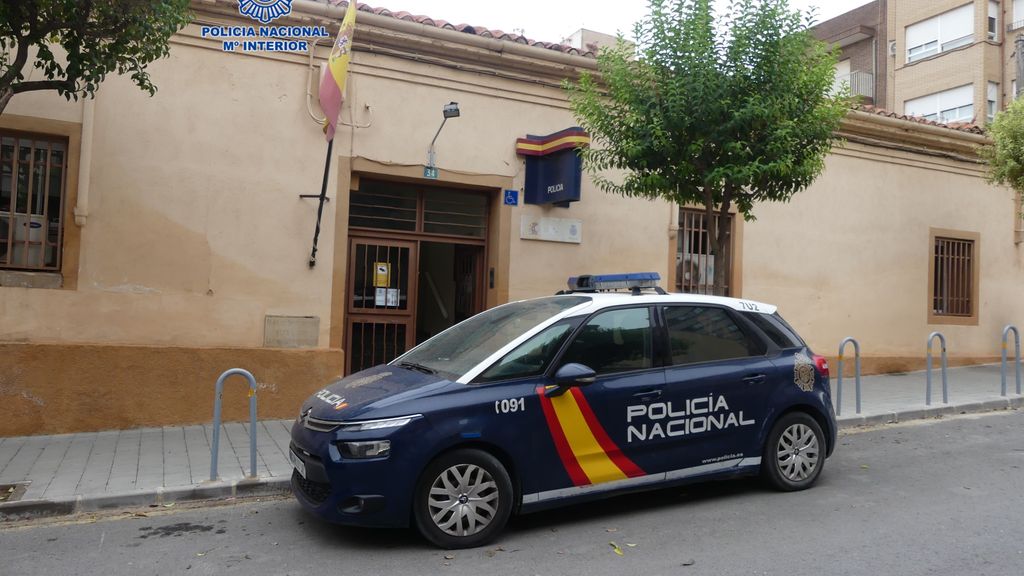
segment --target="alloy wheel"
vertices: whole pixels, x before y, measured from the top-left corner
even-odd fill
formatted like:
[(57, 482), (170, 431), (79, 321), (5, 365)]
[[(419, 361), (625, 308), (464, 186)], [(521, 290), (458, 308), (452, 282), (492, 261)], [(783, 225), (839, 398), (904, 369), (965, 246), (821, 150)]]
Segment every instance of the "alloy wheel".
[(777, 449), (777, 456), (779, 468), (783, 475), (789, 480), (795, 482), (802, 481), (812, 475), (818, 465), (820, 454), (818, 439), (814, 431), (804, 423), (795, 423), (786, 428), (779, 438)]
[(499, 490), (494, 478), (482, 467), (472, 464), (457, 464), (444, 470), (436, 477), (431, 486), (427, 502), (429, 514), (437, 528), (450, 535), (457, 536), (470, 536), (478, 533), (488, 526), (496, 515), (499, 504)]

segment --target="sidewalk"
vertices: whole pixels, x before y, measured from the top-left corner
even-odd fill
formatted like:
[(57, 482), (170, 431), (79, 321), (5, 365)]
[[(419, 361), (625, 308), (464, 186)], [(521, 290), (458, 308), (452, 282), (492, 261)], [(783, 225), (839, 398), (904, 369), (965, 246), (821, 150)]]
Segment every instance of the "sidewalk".
[[(288, 491), (292, 468), (287, 457), (292, 420), (258, 421), (256, 478), (249, 478), (249, 423), (228, 423), (221, 428), (217, 481), (209, 481), (212, 426), (203, 425), (41, 436), (0, 438), (0, 484), (6, 494), (9, 485), (17, 486), (0, 505), (0, 520), (126, 507), (159, 506), (181, 501), (280, 493)], [(1000, 396), (1000, 368), (998, 364), (948, 369), (949, 404), (942, 404), (942, 378), (937, 368), (932, 375), (932, 406), (925, 406), (926, 373), (922, 372), (862, 377), (862, 413), (856, 414), (854, 377), (844, 378), (840, 425), (845, 428), (954, 414), (1014, 408), (1024, 406), (1024, 396), (1017, 395), (1012, 364), (1008, 366), (1006, 397)], [(833, 399), (836, 403), (837, 379), (832, 377)]]

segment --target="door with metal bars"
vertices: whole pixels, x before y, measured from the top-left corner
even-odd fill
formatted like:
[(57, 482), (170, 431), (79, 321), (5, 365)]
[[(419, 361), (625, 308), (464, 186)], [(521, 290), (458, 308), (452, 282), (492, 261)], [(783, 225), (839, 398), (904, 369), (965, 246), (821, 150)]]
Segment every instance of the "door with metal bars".
[(415, 242), (397, 240), (350, 238), (349, 296), (348, 303), (347, 373), (352, 373), (389, 361), (402, 354), (414, 344), (417, 247)]

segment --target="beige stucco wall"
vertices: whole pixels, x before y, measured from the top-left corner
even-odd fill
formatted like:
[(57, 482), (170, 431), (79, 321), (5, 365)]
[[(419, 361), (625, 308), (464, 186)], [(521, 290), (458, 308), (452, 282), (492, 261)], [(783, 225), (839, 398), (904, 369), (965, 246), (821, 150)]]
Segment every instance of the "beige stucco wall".
[[(801, 332), (818, 352), (832, 354), (845, 336), (858, 337), (865, 356), (923, 357), (929, 332), (937, 329), (946, 335), (951, 356), (998, 357), (1002, 327), (1007, 323), (1024, 324), (1024, 303), (1018, 295), (1024, 280), (1024, 247), (1013, 244), (1013, 193), (987, 184), (977, 166), (915, 154), (875, 149), (851, 143), (829, 156), (823, 175), (790, 203), (757, 206), (757, 221), (746, 226), (744, 237), (744, 296), (780, 304), (780, 312)], [(980, 233), (980, 306), (978, 326), (928, 324), (928, 267), (930, 255), (929, 233), (930, 227)]]
[[(520, 189), (525, 181), (524, 161), (514, 153), (516, 137), (553, 132), (576, 124), (558, 83), (526, 83), (360, 51), (355, 52), (344, 118), (369, 127), (339, 129), (328, 189), (335, 202), (325, 209), (316, 269), (307, 267), (317, 203), (297, 196), (319, 192), (325, 145), (320, 128), (307, 115), (305, 96), (308, 75), (305, 59), (297, 55), (247, 55), (221, 52), (219, 44), (196, 39), (194, 27), (174, 40), (170, 57), (149, 66), (159, 92), (152, 99), (124, 78), (112, 76), (104, 83), (96, 99), (88, 219), (82, 233), (78, 287), (72, 291), (0, 287), (0, 341), (111, 343), (187, 346), (262, 346), (264, 315), (318, 316), (321, 348), (330, 344), (332, 295), (344, 290), (344, 275), (332, 275), (335, 248), (338, 237), (344, 250), (345, 221), (336, 235), (335, 207), (347, 201), (348, 172), (338, 183), (338, 159), (362, 159), (388, 166), (423, 166), (445, 102), (458, 101), (463, 115), (447, 123), (437, 142), (437, 164), (444, 174), (496, 176)], [(671, 211), (667, 204), (629, 200), (600, 193), (587, 179), (581, 201), (566, 209), (522, 205), (500, 211), (502, 221), (491, 224), (507, 228), (504, 262), (490, 262), (508, 285), (507, 299), (552, 294), (572, 274), (633, 269), (667, 272), (668, 249), (664, 241)], [(519, 220), (524, 213), (582, 220), (583, 241), (580, 245), (519, 239)], [(46, 93), (15, 96), (9, 112), (81, 122), (82, 103), (67, 103)]]

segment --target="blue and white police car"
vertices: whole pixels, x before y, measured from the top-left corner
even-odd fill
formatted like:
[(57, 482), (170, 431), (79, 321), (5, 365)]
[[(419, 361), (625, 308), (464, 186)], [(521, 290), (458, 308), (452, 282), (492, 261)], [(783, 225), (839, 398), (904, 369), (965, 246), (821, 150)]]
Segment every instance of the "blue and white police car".
[(328, 521), (347, 525), (397, 527), (414, 524), (429, 541), (444, 548), (474, 547), (495, 538), (510, 516), (631, 491), (759, 473), (778, 490), (805, 490), (816, 481), (836, 443), (837, 426), (829, 392), (827, 360), (814, 354), (771, 305), (740, 299), (665, 292), (650, 285), (656, 273), (572, 277), (569, 292), (497, 306), (456, 325), (388, 363), (333, 382), (306, 400), (292, 430), (293, 492), (304, 507)]

